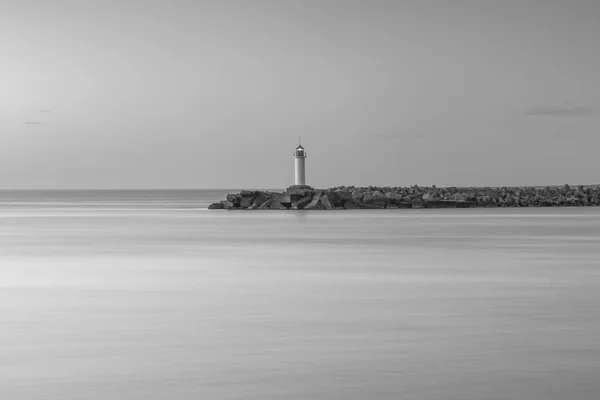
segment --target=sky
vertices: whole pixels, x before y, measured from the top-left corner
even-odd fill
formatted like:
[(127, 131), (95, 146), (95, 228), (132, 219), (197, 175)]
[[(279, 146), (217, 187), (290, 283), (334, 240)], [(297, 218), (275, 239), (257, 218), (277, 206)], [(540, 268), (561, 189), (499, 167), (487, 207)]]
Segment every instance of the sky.
[(600, 0), (462, 0), (376, 1), (332, 0), (96, 1), (0, 0), (0, 189), (284, 188), (294, 183), (293, 151), (300, 135), (308, 156), (306, 163), (307, 184), (316, 187), (381, 185), (494, 186), (600, 183), (600, 22)]

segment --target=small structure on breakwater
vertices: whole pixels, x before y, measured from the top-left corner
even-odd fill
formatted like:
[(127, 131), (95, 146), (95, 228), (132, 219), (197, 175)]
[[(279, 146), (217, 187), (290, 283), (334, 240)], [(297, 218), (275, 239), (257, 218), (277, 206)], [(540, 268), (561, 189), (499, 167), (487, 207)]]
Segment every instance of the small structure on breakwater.
[(281, 193), (256, 190), (243, 190), (238, 193), (227, 195), (227, 199), (210, 205), (208, 209), (242, 210), (246, 209), (293, 210), (375, 209), (430, 208), (514, 207), (596, 206), (600, 206), (600, 186), (572, 188), (568, 185), (541, 188), (527, 187), (481, 188), (462, 188), (450, 187), (444, 188), (411, 186), (413, 187), (364, 187), (344, 186), (327, 189), (315, 189), (306, 185), (293, 185)]

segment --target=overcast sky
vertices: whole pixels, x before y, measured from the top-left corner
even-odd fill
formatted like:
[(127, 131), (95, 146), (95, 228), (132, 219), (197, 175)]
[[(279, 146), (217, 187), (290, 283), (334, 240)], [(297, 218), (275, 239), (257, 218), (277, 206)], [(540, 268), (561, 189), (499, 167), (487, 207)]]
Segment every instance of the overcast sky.
[(299, 134), (307, 151), (307, 183), (318, 188), (341, 185), (528, 185), (600, 183), (600, 0), (351, 1), (315, 0), (113, 1), (1, 0), (0, 9), (0, 188), (282, 188), (293, 184), (293, 152)]

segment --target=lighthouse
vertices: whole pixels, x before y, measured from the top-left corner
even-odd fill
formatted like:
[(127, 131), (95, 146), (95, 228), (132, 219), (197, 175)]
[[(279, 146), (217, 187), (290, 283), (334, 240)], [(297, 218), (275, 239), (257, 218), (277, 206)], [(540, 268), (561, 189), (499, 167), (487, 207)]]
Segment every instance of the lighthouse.
[(299, 144), (294, 153), (295, 163), (295, 185), (306, 185), (305, 180), (305, 165), (306, 153), (299, 140)]

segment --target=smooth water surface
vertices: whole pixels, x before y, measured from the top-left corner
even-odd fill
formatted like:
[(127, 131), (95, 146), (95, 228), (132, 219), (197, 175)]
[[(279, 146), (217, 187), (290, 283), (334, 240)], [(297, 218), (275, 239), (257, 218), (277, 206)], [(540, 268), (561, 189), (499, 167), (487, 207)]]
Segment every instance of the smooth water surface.
[(0, 398), (13, 400), (196, 399), (222, 400), (229, 399), (365, 399), (482, 400), (486, 399), (597, 400), (600, 394), (600, 208), (301, 211), (237, 211), (205, 210), (206, 205), (223, 197), (227, 191), (0, 192)]

